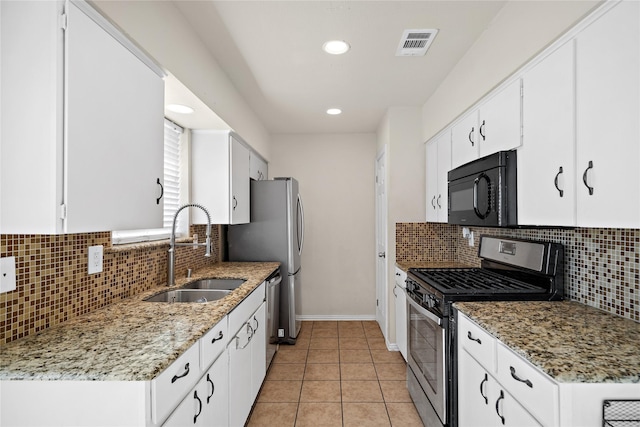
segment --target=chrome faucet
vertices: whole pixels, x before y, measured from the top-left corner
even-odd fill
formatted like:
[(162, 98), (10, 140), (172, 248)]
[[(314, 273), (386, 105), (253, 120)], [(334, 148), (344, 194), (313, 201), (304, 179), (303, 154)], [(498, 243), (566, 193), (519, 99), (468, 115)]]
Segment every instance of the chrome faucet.
[[(211, 257), (211, 240), (210, 236), (211, 232), (211, 218), (209, 212), (204, 206), (197, 204), (185, 204), (178, 209), (174, 215), (171, 235), (170, 240), (170, 247), (168, 251), (168, 263), (167, 286), (171, 286), (175, 285), (175, 246), (192, 246), (196, 245), (201, 246), (205, 246), (205, 257)], [(205, 213), (207, 217), (206, 239), (205, 243), (175, 243), (175, 231), (178, 214), (184, 209), (189, 207), (194, 207), (202, 209)]]

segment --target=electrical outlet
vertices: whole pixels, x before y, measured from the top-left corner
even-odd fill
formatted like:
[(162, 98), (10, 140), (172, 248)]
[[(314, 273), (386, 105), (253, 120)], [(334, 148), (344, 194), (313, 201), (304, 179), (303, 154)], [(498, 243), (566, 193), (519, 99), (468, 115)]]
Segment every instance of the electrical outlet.
[(90, 246), (88, 249), (88, 274), (92, 274), (99, 273), (103, 271), (103, 245), (98, 245), (96, 246)]
[(4, 257), (0, 259), (0, 293), (3, 293), (13, 291), (16, 289), (16, 276), (15, 261), (15, 257)]

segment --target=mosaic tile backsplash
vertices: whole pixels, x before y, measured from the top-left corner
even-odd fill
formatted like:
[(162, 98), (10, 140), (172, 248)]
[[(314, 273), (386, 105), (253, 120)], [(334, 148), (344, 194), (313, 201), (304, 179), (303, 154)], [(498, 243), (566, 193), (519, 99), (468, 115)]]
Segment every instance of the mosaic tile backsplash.
[(586, 228), (564, 229), (506, 229), (470, 227), (475, 237), (474, 247), (470, 247), (467, 240), (462, 237), (462, 227), (445, 224), (431, 223), (397, 223), (396, 228), (396, 261), (456, 261), (479, 267), (478, 246), (480, 235), (492, 235), (528, 239), (552, 241), (562, 243), (565, 248), (565, 293), (568, 298), (635, 321), (640, 323), (640, 229), (602, 229)]
[[(0, 345), (37, 332), (120, 300), (134, 295), (166, 282), (168, 242), (111, 247), (111, 232), (96, 233), (57, 235), (0, 235), (0, 257), (15, 256), (17, 287), (15, 291), (0, 294)], [(188, 268), (196, 270), (221, 260), (220, 237), (220, 225), (211, 228), (214, 252), (210, 258), (204, 257), (204, 248), (178, 247), (176, 255), (176, 276), (185, 275)], [(87, 275), (87, 258), (88, 246), (104, 245), (103, 273)], [(191, 226), (190, 234), (205, 237), (205, 226)]]

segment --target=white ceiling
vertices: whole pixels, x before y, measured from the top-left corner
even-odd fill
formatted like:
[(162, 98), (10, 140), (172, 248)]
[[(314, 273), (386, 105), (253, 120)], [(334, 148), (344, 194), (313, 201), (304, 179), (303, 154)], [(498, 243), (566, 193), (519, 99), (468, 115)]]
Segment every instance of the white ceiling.
[[(421, 106), (486, 28), (506, 1), (331, 1), (327, 0), (311, 1), (202, 1), (178, 0), (174, 2), (211, 51), (236, 87), (260, 118), (270, 133), (375, 132), (387, 108), (393, 106)], [(395, 53), (404, 29), (439, 29), (426, 57), (396, 57)], [(351, 51), (341, 56), (329, 55), (321, 50), (323, 43), (331, 39), (344, 39), (352, 46)], [(325, 110), (335, 106), (344, 110), (341, 116), (327, 116)]]

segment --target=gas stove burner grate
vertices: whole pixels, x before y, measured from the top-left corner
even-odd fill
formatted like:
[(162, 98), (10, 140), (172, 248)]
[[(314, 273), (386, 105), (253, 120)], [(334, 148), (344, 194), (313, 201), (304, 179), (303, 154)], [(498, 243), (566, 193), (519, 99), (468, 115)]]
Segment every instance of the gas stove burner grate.
[(496, 273), (486, 269), (476, 268), (468, 268), (464, 269), (410, 269), (419, 278), (445, 294), (470, 294), (489, 293), (493, 294), (510, 293), (544, 293), (548, 291), (543, 287)]

